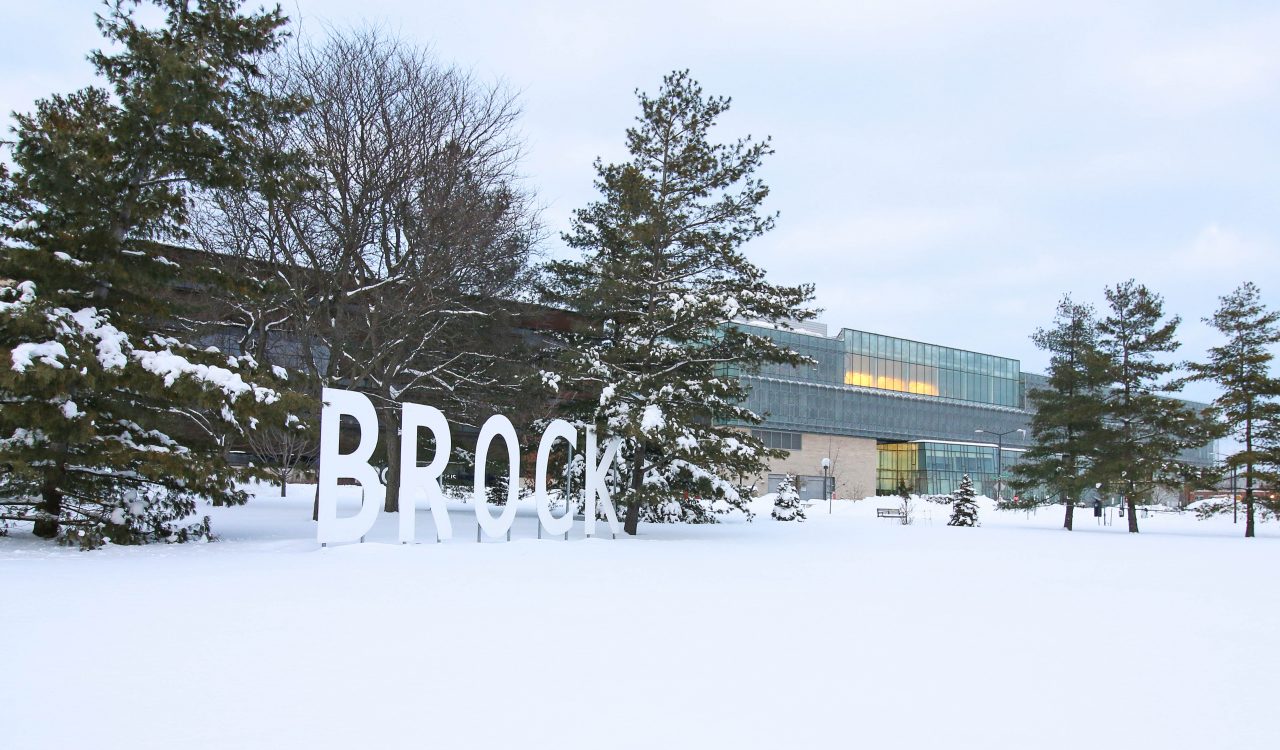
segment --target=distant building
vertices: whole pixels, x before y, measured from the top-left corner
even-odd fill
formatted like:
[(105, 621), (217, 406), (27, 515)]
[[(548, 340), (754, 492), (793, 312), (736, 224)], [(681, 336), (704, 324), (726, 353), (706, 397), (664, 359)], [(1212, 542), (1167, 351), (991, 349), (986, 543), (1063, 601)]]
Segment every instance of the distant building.
[[(948, 494), (957, 488), (962, 475), (969, 474), (978, 492), (993, 497), (997, 494), (998, 468), (1005, 472), (1004, 495), (1010, 497), (1006, 476), (1028, 447), (1031, 415), (1026, 393), (1048, 383), (1044, 376), (1021, 371), (1019, 360), (848, 329), (830, 337), (822, 325), (806, 325), (803, 330), (785, 331), (768, 326), (742, 323), (743, 328), (768, 337), (816, 361), (811, 366), (770, 365), (753, 375), (738, 374), (751, 389), (745, 406), (766, 418), (763, 424), (749, 428), (769, 446), (789, 451), (788, 457), (772, 463), (767, 481), (771, 492), (784, 473), (797, 474), (803, 499), (822, 497), (822, 459), (829, 458), (837, 497), (894, 494), (900, 481), (916, 494)], [(1212, 463), (1212, 445), (1185, 454), (1185, 459), (1204, 464)]]

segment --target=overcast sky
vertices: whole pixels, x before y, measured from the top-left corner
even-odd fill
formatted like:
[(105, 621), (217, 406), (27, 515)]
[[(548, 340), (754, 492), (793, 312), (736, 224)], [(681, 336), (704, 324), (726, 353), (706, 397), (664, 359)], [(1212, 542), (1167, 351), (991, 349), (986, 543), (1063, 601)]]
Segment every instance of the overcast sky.
[[(746, 250), (778, 283), (815, 282), (823, 320), (834, 330), (847, 327), (1018, 358), (1026, 370), (1043, 371), (1048, 359), (1027, 338), (1036, 327), (1048, 324), (1063, 292), (1101, 304), (1103, 286), (1134, 277), (1166, 296), (1166, 309), (1183, 317), (1181, 358), (1199, 357), (1217, 338), (1199, 319), (1212, 313), (1218, 297), (1248, 278), (1261, 285), (1268, 305), (1280, 307), (1280, 5), (1272, 2), (1017, 2), (966, 0), (643, 2), (612, 8), (605, 3), (382, 0), (293, 0), (284, 7), (307, 36), (321, 36), (327, 26), (378, 25), (484, 77), (503, 80), (521, 93), (528, 179), (541, 198), (552, 234), (547, 251), (565, 253), (556, 233), (567, 226), (571, 211), (593, 199), (591, 159), (622, 160), (623, 132), (636, 113), (634, 89), (655, 92), (664, 73), (687, 66), (708, 92), (732, 96), (735, 104), (720, 126), (719, 137), (772, 135), (777, 152), (764, 167), (779, 228)], [(8, 3), (0, 33), (0, 111), (28, 110), (36, 97), (85, 85), (91, 76), (84, 52), (99, 44), (92, 0)], [(1199, 386), (1187, 394), (1208, 399), (1213, 391)]]

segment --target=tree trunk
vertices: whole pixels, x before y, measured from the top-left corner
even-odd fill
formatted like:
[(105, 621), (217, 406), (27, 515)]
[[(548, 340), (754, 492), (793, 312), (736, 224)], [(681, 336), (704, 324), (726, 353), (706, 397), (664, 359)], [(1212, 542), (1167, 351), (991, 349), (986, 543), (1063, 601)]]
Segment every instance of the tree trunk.
[[(1251, 459), (1245, 466), (1246, 492), (1245, 500), (1246, 510), (1246, 517), (1245, 538), (1254, 538), (1254, 498), (1253, 494), (1254, 480), (1254, 466)], [(1247, 455), (1253, 457), (1253, 430), (1252, 419), (1246, 421), (1245, 444)], [(1235, 500), (1234, 494), (1235, 489), (1233, 484), (1233, 503)]]
[(60, 529), (58, 520), (61, 512), (62, 493), (58, 490), (56, 481), (52, 478), (46, 481), (42, 489), (42, 501), (37, 505), (37, 509), (47, 516), (36, 520), (34, 526), (34, 534), (38, 537), (49, 539), (55, 538), (58, 534)]
[(1128, 516), (1128, 531), (1131, 533), (1139, 533), (1136, 511), (1136, 501), (1132, 492), (1126, 497), (1126, 501)]
[[(314, 495), (313, 506), (312, 520), (318, 522), (319, 514), (319, 455), (317, 455), (316, 464), (316, 487)], [(318, 413), (322, 414), (324, 402), (323, 395), (323, 380), (322, 380), (319, 393), (317, 395)], [(314, 363), (312, 347), (303, 347), (307, 353), (308, 359), (311, 363), (314, 372)], [(319, 443), (317, 441), (317, 454), (319, 453), (318, 448)]]
[(1064, 527), (1068, 531), (1073, 530), (1074, 502), (1070, 497), (1064, 497), (1065, 510)]
[(287, 469), (280, 472), (280, 497), (282, 498), (286, 497), (287, 491), (288, 470)]
[(640, 442), (634, 460), (632, 483), (632, 497), (628, 507), (623, 530), (630, 535), (636, 535), (638, 531), (641, 497), (643, 482), (645, 451), (645, 445)]
[(1246, 473), (1245, 504), (1246, 514), (1245, 537), (1250, 538), (1255, 536), (1254, 494), (1253, 489), (1252, 464), (1246, 466)]
[(398, 512), (399, 508), (398, 504), (400, 479), (400, 461), (401, 439), (398, 420), (399, 410), (393, 407), (380, 410), (383, 423), (383, 435), (386, 453), (386, 462), (387, 468), (385, 484), (386, 492), (384, 507), (385, 512)]

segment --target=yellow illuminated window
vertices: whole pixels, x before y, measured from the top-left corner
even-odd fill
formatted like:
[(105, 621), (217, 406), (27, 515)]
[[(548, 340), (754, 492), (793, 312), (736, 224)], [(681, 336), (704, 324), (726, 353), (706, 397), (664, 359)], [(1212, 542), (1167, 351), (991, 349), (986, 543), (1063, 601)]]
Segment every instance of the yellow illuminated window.
[(870, 387), (873, 387), (874, 383), (873, 377), (869, 373), (852, 371), (846, 371), (844, 381), (846, 385)]
[(940, 392), (937, 382), (937, 372), (935, 368), (917, 365), (913, 365), (874, 358), (857, 357), (846, 360), (847, 368), (843, 378), (846, 385), (868, 387), (923, 395), (938, 396)]

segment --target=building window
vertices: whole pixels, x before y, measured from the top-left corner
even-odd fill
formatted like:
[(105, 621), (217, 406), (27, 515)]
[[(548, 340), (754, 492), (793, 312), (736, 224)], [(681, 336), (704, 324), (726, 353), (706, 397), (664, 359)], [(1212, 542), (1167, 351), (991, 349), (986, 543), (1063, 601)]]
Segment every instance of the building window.
[(801, 434), (797, 433), (769, 430), (760, 430), (755, 429), (751, 430), (752, 436), (762, 441), (767, 448), (794, 451), (801, 450)]

